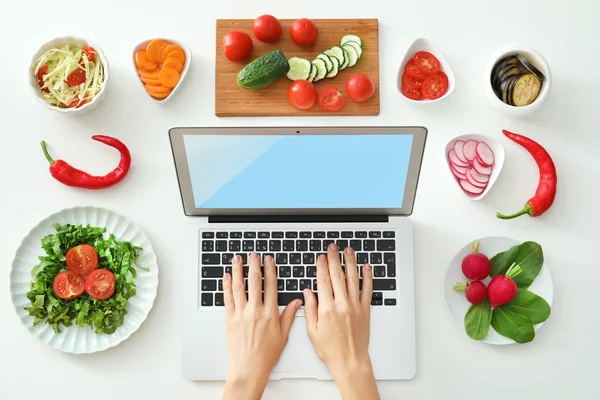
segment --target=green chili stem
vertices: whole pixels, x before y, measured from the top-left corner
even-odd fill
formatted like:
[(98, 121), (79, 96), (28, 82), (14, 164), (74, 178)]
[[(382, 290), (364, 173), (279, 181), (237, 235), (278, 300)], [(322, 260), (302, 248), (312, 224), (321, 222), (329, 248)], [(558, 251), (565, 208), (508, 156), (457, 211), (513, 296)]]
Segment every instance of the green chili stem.
[(42, 149), (45, 156), (51, 165), (52, 164), (54, 163), (54, 161), (51, 156), (50, 156), (48, 151), (47, 148), (45, 141), (42, 141), (41, 144)]

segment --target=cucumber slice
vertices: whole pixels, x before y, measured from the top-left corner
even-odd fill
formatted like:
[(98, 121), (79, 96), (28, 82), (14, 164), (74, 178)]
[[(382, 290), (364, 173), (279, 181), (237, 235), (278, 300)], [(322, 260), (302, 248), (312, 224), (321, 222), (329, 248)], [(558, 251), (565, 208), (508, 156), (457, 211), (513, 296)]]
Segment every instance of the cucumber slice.
[(362, 56), (363, 51), (361, 46), (356, 42), (352, 41), (348, 41), (344, 46), (352, 46), (356, 51), (358, 55), (358, 56), (359, 61)]
[(315, 65), (311, 63), (311, 71), (309, 75), (308, 81), (312, 83), (314, 80), (317, 74), (317, 69)]
[(340, 42), (340, 46), (342, 46), (347, 43), (347, 42), (352, 41), (356, 42), (361, 48), (362, 46), (362, 41), (360, 37), (355, 35), (346, 35), (342, 37)]
[(340, 65), (340, 71), (343, 70), (348, 67), (350, 61), (349, 56), (347, 51), (342, 47), (342, 48), (344, 55), (344, 63)]
[(345, 50), (349, 57), (349, 60), (348, 67), (353, 67), (357, 63), (359, 58), (358, 54), (356, 50), (353, 46), (346, 44), (342, 47)]
[(340, 47), (336, 46), (335, 46), (330, 49), (323, 52), (323, 54), (337, 58), (338, 62), (338, 65), (342, 65), (344, 62), (344, 55), (343, 51)]
[(311, 71), (311, 62), (308, 60), (296, 57), (293, 57), (288, 60), (289, 66), (290, 64), (290, 69), (287, 74), (288, 79), (293, 80), (304, 80), (308, 79)]
[(333, 69), (326, 75), (327, 78), (331, 78), (336, 77), (339, 71), (339, 67), (340, 65), (338, 59), (335, 57), (334, 56), (330, 57), (331, 60), (333, 65)]
[(318, 58), (312, 61), (312, 65), (316, 68), (317, 72), (316, 76), (313, 80), (313, 82), (316, 82), (325, 78), (328, 72), (326, 66), (325, 61), (322, 59)]
[(333, 64), (331, 60), (328, 55), (322, 54), (320, 54), (316, 57), (321, 59), (325, 62), (327, 70), (327, 73), (331, 72), (331, 71), (333, 68)]

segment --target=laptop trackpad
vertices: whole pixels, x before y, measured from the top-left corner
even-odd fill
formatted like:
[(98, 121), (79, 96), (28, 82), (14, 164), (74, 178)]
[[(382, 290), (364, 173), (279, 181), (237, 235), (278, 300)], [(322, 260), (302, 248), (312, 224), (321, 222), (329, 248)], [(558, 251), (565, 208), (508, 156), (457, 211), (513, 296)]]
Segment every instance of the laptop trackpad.
[(289, 337), (288, 343), (278, 363), (274, 369), (270, 379), (291, 378), (308, 378), (331, 379), (328, 369), (325, 365), (318, 357), (308, 336), (306, 328), (306, 320), (304, 316), (297, 316), (292, 326)]

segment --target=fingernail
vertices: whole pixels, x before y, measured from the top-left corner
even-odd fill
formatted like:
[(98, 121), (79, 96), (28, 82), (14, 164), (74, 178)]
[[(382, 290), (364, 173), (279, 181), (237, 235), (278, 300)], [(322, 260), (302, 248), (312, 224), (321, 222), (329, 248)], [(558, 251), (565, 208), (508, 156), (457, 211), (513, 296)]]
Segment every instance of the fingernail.
[(230, 276), (227, 272), (223, 277), (223, 281), (225, 282), (229, 281), (230, 277)]
[(365, 264), (364, 266), (367, 271), (371, 271), (371, 266), (369, 264)]
[(296, 309), (300, 308), (302, 306), (303, 302), (302, 300), (297, 300), (295, 306)]
[(232, 263), (237, 264), (239, 262), (240, 258), (238, 255), (235, 255), (232, 259)]
[(329, 250), (336, 251), (337, 251), (337, 245), (334, 243), (333, 243), (329, 245)]
[(257, 258), (258, 257), (258, 253), (254, 252), (253, 251), (251, 255), (253, 258)]
[(325, 254), (321, 254), (319, 257), (320, 260), (322, 261), (326, 261), (326, 256)]
[(265, 257), (265, 261), (268, 262), (274, 261), (273, 260), (273, 258), (269, 255)]
[(354, 254), (354, 252), (353, 248), (349, 247), (346, 247), (345, 252), (345, 253), (350, 255)]
[(303, 293), (305, 298), (309, 295), (310, 290), (308, 289), (304, 289)]

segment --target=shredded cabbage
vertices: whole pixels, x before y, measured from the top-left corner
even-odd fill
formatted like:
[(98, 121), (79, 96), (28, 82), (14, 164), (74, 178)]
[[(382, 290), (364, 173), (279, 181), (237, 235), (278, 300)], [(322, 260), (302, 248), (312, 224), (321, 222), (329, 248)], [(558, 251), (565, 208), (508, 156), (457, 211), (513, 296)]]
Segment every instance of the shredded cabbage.
[[(97, 53), (94, 61), (90, 61), (81, 46), (64, 45), (63, 47), (49, 50), (39, 57), (33, 72), (37, 80), (39, 71), (47, 64), (48, 68), (39, 81), (41, 93), (46, 102), (54, 106), (63, 108), (79, 106), (91, 101), (102, 90), (104, 83), (104, 69)], [(66, 81), (69, 74), (78, 68), (83, 68), (86, 73), (86, 81), (78, 86), (70, 86)]]

